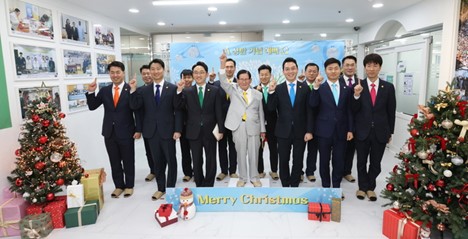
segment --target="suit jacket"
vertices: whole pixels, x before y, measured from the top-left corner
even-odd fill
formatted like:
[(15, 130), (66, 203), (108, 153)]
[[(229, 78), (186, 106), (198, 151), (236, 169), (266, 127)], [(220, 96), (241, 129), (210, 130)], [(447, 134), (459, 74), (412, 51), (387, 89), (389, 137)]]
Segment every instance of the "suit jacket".
[[(221, 93), (222, 97), (222, 106), (224, 117), (226, 117), (230, 104), (230, 98), (229, 98), (226, 96), (227, 94), (223, 88), (222, 88), (219, 80), (212, 82), (208, 81), (208, 84), (215, 86), (219, 88), (220, 88)], [(234, 77), (232, 82), (237, 82), (237, 79)]]
[(130, 94), (130, 107), (134, 110), (141, 110), (143, 117), (143, 129), (142, 133), (145, 138), (152, 138), (156, 132), (163, 139), (172, 139), (174, 132), (182, 133), (182, 113), (179, 108), (178, 110), (180, 98), (183, 96), (177, 94), (177, 86), (166, 81), (165, 80), (158, 105), (156, 104), (154, 96), (154, 83), (142, 87), (132, 94)]
[(355, 116), (355, 137), (359, 140), (363, 140), (367, 138), (370, 132), (372, 127), (376, 129), (375, 131), (377, 139), (380, 143), (387, 143), (389, 139), (394, 132), (396, 104), (395, 89), (392, 84), (380, 79), (376, 99), (375, 106), (372, 105), (369, 87), (368, 86), (368, 79), (360, 81), (363, 88), (363, 90), (358, 100), (352, 97), (352, 110)]
[(320, 86), (317, 90), (312, 90), (309, 102), (310, 105), (316, 113), (314, 133), (317, 136), (325, 138), (333, 138), (335, 131), (339, 139), (346, 140), (347, 132), (354, 132), (352, 112), (350, 104), (351, 90), (342, 81), (337, 81), (340, 90), (338, 104), (336, 105), (330, 85), (326, 82)]
[[(125, 83), (122, 90), (116, 107), (114, 107), (113, 97), (112, 93), (114, 84), (103, 87), (97, 94), (93, 93), (86, 93), (87, 102), (89, 110), (96, 110), (100, 105), (104, 105), (104, 115), (102, 129), (102, 135), (108, 139), (112, 134), (113, 129), (116, 136), (121, 139), (125, 139), (132, 138), (135, 132), (141, 132), (141, 126), (138, 114), (134, 114), (134, 111), (130, 108), (130, 104), (129, 100), (130, 96), (130, 86), (126, 83)], [(136, 117), (137, 125), (136, 126), (134, 117)]]
[(294, 108), (292, 105), (290, 100), (287, 82), (277, 85), (275, 92), (269, 95), (267, 105), (269, 110), (273, 111), (276, 110), (278, 114), (278, 117), (275, 130), (275, 136), (282, 138), (289, 138), (291, 131), (296, 139), (303, 139), (305, 134), (306, 133), (313, 133), (313, 119), (312, 110), (309, 106), (308, 101), (310, 93), (310, 89), (306, 83), (300, 83), (298, 80), (296, 88)]
[[(190, 140), (194, 140), (199, 138), (200, 134), (203, 134), (206, 138), (211, 134), (217, 123), (220, 134), (225, 132), (224, 122), (224, 118), (222, 110), (222, 94), (219, 88), (206, 83), (203, 101), (203, 107), (200, 106), (198, 95), (197, 85), (192, 86), (183, 90), (183, 100), (185, 109), (187, 113), (186, 134), (186, 138)], [(203, 126), (203, 131), (201, 131), (201, 126)]]
[(265, 127), (262, 99), (263, 98), (262, 94), (257, 91), (253, 89), (250, 90), (251, 93), (248, 104), (245, 101), (243, 97), (243, 90), (236, 84), (234, 85), (228, 82), (225, 74), (220, 74), (219, 77), (221, 86), (230, 97), (231, 102), (228, 110), (227, 115), (225, 122), (225, 127), (230, 130), (233, 131), (237, 130), (240, 125), (242, 121), (242, 116), (246, 113), (247, 117), (245, 122), (246, 124), (247, 134), (253, 136), (258, 135), (262, 132), (266, 132)]

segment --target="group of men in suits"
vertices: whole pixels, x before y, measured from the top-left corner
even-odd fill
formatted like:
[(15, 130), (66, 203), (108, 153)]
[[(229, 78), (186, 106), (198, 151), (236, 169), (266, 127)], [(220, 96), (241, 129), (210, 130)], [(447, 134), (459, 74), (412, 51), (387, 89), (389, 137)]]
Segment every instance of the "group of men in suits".
[[(164, 62), (158, 59), (153, 60), (149, 65), (152, 81), (137, 89), (135, 78), (126, 85), (117, 70), (124, 71), (123, 64), (111, 63), (108, 67), (113, 84), (104, 88), (95, 96), (96, 83), (90, 84), (87, 95), (89, 108), (93, 110), (103, 104), (105, 109), (103, 134), (111, 163), (113, 179), (116, 189), (111, 196), (118, 197), (123, 191), (125, 196), (133, 194), (134, 166), (134, 154), (133, 138), (140, 138), (140, 131), (148, 142), (153, 164), (150, 171), (156, 178), (158, 190), (152, 197), (155, 201), (164, 195), (166, 187), (174, 187), (177, 175), (177, 164), (175, 154), (175, 141), (183, 138), (187, 144), (181, 145), (185, 150), (188, 159), (182, 160), (185, 182), (193, 177), (197, 187), (212, 187), (216, 177), (216, 145), (224, 138), (226, 143), (221, 147), (224, 151), (229, 143), (226, 136), (230, 132), (232, 143), (229, 150), (237, 153), (237, 157), (227, 160), (220, 160), (221, 172), (218, 176), (221, 180), (228, 175), (232, 178), (239, 176), (238, 186), (242, 188), (249, 179), (256, 186), (261, 186), (260, 178), (265, 176), (263, 161), (263, 147), (266, 142), (270, 150), (270, 176), (274, 179), (280, 179), (283, 187), (298, 187), (302, 180), (306, 145), (308, 150), (305, 174), (308, 180), (315, 181), (317, 150), (320, 156), (320, 176), (323, 187), (340, 187), (342, 178), (354, 183), (351, 169), (355, 150), (357, 154), (358, 189), (356, 193), (357, 198), (375, 201), (377, 197), (374, 191), (386, 143), (390, 141), (394, 130), (396, 102), (394, 85), (377, 78), (383, 62), (378, 54), (369, 54), (363, 59), (367, 78), (362, 81), (356, 77), (356, 57), (348, 56), (340, 61), (332, 57), (324, 62), (324, 68), (327, 78), (326, 83), (319, 74), (319, 66), (313, 63), (306, 65), (304, 77), (298, 77), (298, 65), (294, 58), (287, 57), (282, 65), (285, 82), (278, 84), (271, 78), (271, 66), (265, 65), (259, 66), (260, 85), (251, 87), (251, 73), (240, 69), (235, 80), (227, 66), (236, 63), (223, 53), (220, 58), (219, 81), (213, 81), (217, 74), (208, 74), (208, 65), (198, 61), (192, 68), (181, 74), (182, 80), (176, 85), (164, 81)], [(214, 138), (213, 130), (217, 125), (219, 139)], [(114, 104), (116, 94), (120, 95), (118, 102)], [(292, 168), (289, 167), (292, 150)], [(333, 169), (330, 175), (330, 161)]]

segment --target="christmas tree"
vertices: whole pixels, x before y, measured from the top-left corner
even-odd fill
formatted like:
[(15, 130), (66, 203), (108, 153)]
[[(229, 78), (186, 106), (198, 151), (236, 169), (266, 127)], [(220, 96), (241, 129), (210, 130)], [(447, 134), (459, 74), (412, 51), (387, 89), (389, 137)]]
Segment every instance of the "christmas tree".
[(442, 232), (448, 227), (452, 232), (455, 238), (467, 238), (468, 181), (468, 145), (465, 141), (468, 122), (467, 101), (460, 101), (460, 95), (448, 87), (444, 90), (439, 91), (438, 95), (432, 97), (427, 106), (419, 106), (422, 113), (420, 117), (416, 114), (411, 121), (408, 130), (411, 136), (397, 157), (401, 162), (395, 166), (387, 179), (388, 183), (382, 193), (383, 197), (392, 201), (384, 206), (392, 205), (394, 209), (400, 210), (416, 221), (422, 221), (423, 228), (433, 226)]
[(18, 140), (20, 144), (20, 148), (15, 151), (16, 159), (16, 168), (11, 172), (11, 176), (7, 177), (11, 185), (10, 190), (22, 194), (23, 198), (31, 203), (36, 204), (54, 200), (56, 193), (62, 191), (61, 186), (71, 184), (73, 180), (80, 181), (82, 170), (75, 146), (65, 135), (65, 128), (60, 122), (66, 115), (58, 111), (57, 106), (52, 102), (47, 90), (40, 90), (39, 95), (39, 99), (33, 101), (24, 107), (26, 108), (25, 120), (21, 128)]

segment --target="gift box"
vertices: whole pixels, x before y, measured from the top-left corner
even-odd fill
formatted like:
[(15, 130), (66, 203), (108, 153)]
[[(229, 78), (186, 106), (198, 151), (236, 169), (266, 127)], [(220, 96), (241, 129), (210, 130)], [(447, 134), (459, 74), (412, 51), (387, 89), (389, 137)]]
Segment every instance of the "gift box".
[(20, 226), (19, 228), (20, 219), (26, 215), (25, 211), (28, 203), (21, 198), (11, 198), (9, 199), (3, 199), (0, 204), (0, 237), (19, 236), (20, 234)]
[(56, 198), (54, 201), (49, 202), (44, 208), (44, 212), (46, 212), (50, 213), (50, 216), (52, 220), (53, 226), (55, 228), (61, 228), (65, 227), (64, 218), (64, 213), (66, 212), (67, 208), (67, 202), (68, 201), (64, 200), (64, 196)]
[(311, 220), (316, 220), (321, 222), (324, 221), (330, 221), (331, 212), (329, 204), (319, 203), (309, 202), (308, 209), (308, 219)]
[(77, 185), (71, 185), (67, 186), (67, 207), (70, 208), (82, 207), (84, 204), (84, 191), (83, 184), (79, 184)]
[(49, 235), (53, 228), (51, 218), (49, 213), (43, 213), (39, 214), (29, 215), (23, 218), (20, 222), (21, 237), (22, 239), (37, 238), (44, 238)]
[(86, 170), (84, 174), (81, 179), (81, 184), (83, 184), (84, 190), (84, 200), (86, 201), (95, 200), (99, 200), (99, 204), (100, 210), (101, 210), (104, 204), (103, 183), (105, 182), (106, 174), (103, 168), (98, 169)]
[(341, 220), (341, 205), (342, 199), (340, 198), (332, 198), (331, 215), (331, 221), (338, 222), (342, 221)]
[(15, 192), (12, 192), (9, 187), (5, 187), (4, 189), (3, 187), (2, 193), (2, 197), (3, 199), (18, 198), (22, 198), (22, 197), (19, 193)]
[(155, 213), (155, 218), (161, 227), (164, 227), (175, 223), (178, 221), (178, 217), (176, 211), (172, 208), (172, 204), (161, 204), (159, 208)]
[(383, 225), (383, 231), (382, 229), (383, 234), (390, 239), (418, 239), (420, 234), (421, 226), (409, 218), (403, 213), (397, 210), (392, 209), (384, 210)]
[(65, 216), (66, 227), (69, 228), (81, 226), (86, 225), (95, 224), (98, 216), (98, 209), (99, 207), (95, 200), (94, 202), (88, 202), (83, 206), (79, 208), (70, 208), (66, 211)]

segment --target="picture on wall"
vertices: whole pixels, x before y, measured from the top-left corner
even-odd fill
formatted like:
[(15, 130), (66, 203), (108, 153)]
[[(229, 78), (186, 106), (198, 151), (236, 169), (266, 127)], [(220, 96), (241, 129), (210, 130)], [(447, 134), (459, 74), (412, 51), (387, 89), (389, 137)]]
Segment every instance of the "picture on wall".
[(64, 63), (65, 75), (68, 76), (91, 76), (92, 72), (91, 56), (90, 52), (85, 52), (69, 50), (64, 50)]
[(103, 48), (108, 48), (113, 49), (114, 47), (114, 39), (115, 41), (114, 34), (114, 29), (109, 27), (107, 27), (97, 24), (93, 25), (95, 36), (95, 42), (96, 46), (99, 46)]
[(54, 35), (53, 27), (52, 10), (44, 8), (30, 3), (17, 0), (9, 0), (9, 11), (10, 29), (13, 34), (25, 35), (29, 36), (53, 39)]
[(61, 19), (61, 34), (63, 41), (76, 43), (83, 44), (89, 44), (88, 23), (89, 22), (80, 18), (79, 18), (64, 14), (62, 14)]
[(85, 110), (87, 109), (87, 102), (85, 94), (87, 90), (89, 84), (74, 84), (70, 85), (67, 85), (67, 96), (68, 102), (69, 112), (75, 112)]
[(26, 117), (25, 112), (26, 114), (26, 110), (25, 107), (30, 103), (35, 100), (39, 99), (42, 94), (43, 96), (44, 92), (42, 91), (46, 90), (50, 96), (51, 96), (50, 101), (54, 102), (57, 107), (59, 111), (61, 111), (60, 94), (59, 90), (59, 86), (53, 86), (49, 87), (44, 87), (47, 89), (37, 87), (19, 88), (18, 93), (19, 91), (19, 98), (21, 111), (21, 115), (23, 119)]
[(13, 53), (15, 60), (15, 65), (16, 73), (17, 77), (21, 79), (28, 78), (48, 78), (57, 77), (57, 72), (55, 60), (56, 54), (54, 49), (50, 48), (34, 46), (22, 45), (13, 45)]
[(97, 69), (98, 75), (108, 75), (108, 66), (111, 62), (115, 61), (115, 55), (103, 54), (101, 54), (97, 53), (97, 60), (96, 58), (97, 65)]

